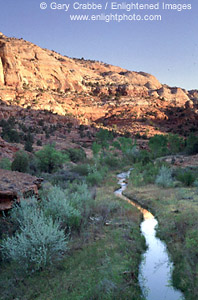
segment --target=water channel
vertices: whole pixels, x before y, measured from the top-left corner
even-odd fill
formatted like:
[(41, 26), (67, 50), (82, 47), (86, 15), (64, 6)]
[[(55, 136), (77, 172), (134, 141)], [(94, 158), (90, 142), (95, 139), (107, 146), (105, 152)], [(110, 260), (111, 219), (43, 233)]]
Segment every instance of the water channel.
[(142, 289), (144, 295), (147, 300), (184, 300), (182, 293), (178, 290), (174, 289), (171, 283), (171, 276), (173, 265), (168, 254), (166, 246), (160, 239), (156, 237), (156, 227), (158, 223), (157, 219), (147, 210), (141, 207), (141, 206), (127, 198), (122, 193), (126, 188), (127, 184), (126, 181), (130, 174), (131, 168), (128, 172), (124, 172), (117, 175), (118, 183), (121, 187), (115, 191), (115, 194), (120, 197), (124, 200), (135, 206), (140, 210), (143, 215), (143, 220), (141, 224), (141, 231), (145, 238), (147, 246), (147, 251), (144, 253), (142, 261), (140, 265), (139, 279), (140, 285)]

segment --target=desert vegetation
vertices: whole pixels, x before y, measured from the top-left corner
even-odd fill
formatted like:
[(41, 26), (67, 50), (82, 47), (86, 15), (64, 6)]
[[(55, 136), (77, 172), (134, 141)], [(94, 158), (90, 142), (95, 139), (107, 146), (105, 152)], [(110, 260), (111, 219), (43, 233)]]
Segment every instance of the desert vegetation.
[(138, 281), (138, 269), (142, 254), (146, 248), (144, 239), (141, 235), (139, 227), (141, 220), (141, 214), (136, 208), (116, 197), (113, 192), (117, 187), (116, 173), (132, 168), (126, 195), (154, 212), (159, 221), (158, 235), (166, 242), (174, 263), (173, 284), (183, 291), (187, 300), (196, 299), (198, 288), (195, 274), (197, 262), (196, 242), (198, 238), (196, 229), (197, 223), (195, 214), (198, 208), (197, 194), (198, 178), (198, 169), (190, 167), (180, 167), (175, 164), (175, 155), (197, 153), (196, 137), (189, 136), (185, 140), (177, 135), (157, 135), (149, 140), (149, 150), (141, 150), (136, 141), (124, 136), (115, 136), (112, 132), (100, 129), (96, 135), (95, 140), (92, 144), (92, 157), (87, 158), (83, 148), (57, 150), (55, 144), (44, 145), (41, 149), (35, 152), (20, 151), (15, 154), (13, 161), (3, 158), (0, 162), (1, 168), (25, 172), (45, 178), (38, 200), (33, 197), (24, 199), (5, 215), (1, 219), (0, 249), (1, 271), (0, 278), (4, 292), (0, 295), (2, 300), (17, 297), (21, 299), (37, 299), (78, 299), (79, 295), (84, 299), (144, 299)]

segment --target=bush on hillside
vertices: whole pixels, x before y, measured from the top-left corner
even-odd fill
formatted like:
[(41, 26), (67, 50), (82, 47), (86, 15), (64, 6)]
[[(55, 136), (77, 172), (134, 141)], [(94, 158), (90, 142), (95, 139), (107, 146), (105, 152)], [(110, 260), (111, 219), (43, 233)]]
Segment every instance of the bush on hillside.
[(35, 154), (38, 160), (38, 165), (39, 169), (43, 172), (51, 173), (55, 172), (58, 168), (62, 166), (64, 162), (65, 162), (68, 160), (68, 156), (65, 154), (55, 149), (54, 145), (45, 145), (42, 150), (39, 151)]
[(11, 165), (12, 172), (13, 171), (17, 171), (22, 172), (24, 173), (28, 171), (29, 165), (29, 160), (28, 156), (25, 152), (21, 151), (19, 151), (15, 153), (14, 159)]
[(76, 163), (78, 162), (82, 162), (84, 161), (86, 157), (86, 153), (85, 152), (82, 148), (76, 149), (70, 148), (72, 149), (69, 149), (67, 150), (69, 155), (69, 157), (71, 160), (71, 161)]
[(0, 169), (9, 170), (11, 170), (11, 161), (7, 158), (2, 158), (0, 161)]

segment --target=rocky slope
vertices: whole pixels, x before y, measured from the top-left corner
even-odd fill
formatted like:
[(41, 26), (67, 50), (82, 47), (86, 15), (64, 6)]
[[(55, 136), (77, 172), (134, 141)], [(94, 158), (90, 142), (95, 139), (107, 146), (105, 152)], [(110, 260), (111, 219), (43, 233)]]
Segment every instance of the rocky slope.
[(38, 178), (34, 176), (27, 174), (19, 172), (4, 170), (0, 170), (0, 211), (10, 209), (15, 201), (20, 203), (20, 198), (25, 197), (28, 195), (34, 195), (38, 198), (38, 190), (40, 187), (43, 180), (42, 178)]
[(134, 134), (140, 133), (148, 136), (156, 133), (173, 131), (184, 135), (188, 130), (196, 132), (198, 125), (198, 90), (187, 91), (180, 88), (163, 85), (152, 75), (142, 72), (133, 72), (114, 66), (100, 62), (81, 59), (72, 59), (49, 50), (41, 48), (33, 44), (22, 39), (9, 38), (0, 33), (0, 94), (1, 104), (0, 119), (7, 118), (11, 115), (17, 115), (14, 113), (20, 109), (31, 109), (35, 111), (41, 111), (46, 110), (68, 118), (72, 115), (76, 120), (83, 124), (91, 125), (92, 124), (112, 128), (121, 132), (129, 131)]

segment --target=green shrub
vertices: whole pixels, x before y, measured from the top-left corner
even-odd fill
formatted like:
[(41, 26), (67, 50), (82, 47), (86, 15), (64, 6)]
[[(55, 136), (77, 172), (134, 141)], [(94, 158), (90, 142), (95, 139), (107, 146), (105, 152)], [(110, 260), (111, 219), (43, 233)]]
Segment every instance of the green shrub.
[(151, 160), (150, 153), (146, 150), (141, 150), (139, 153), (138, 160), (143, 166), (149, 164), (147, 163), (151, 162)]
[(71, 195), (66, 195), (64, 191), (59, 187), (56, 186), (51, 188), (47, 195), (47, 198), (42, 201), (44, 211), (47, 216), (52, 216), (53, 220), (57, 220), (60, 221), (62, 227), (79, 228), (81, 219), (81, 214), (77, 206), (76, 209), (73, 205), (72, 207)]
[(24, 172), (24, 173), (28, 171), (29, 164), (29, 160), (28, 156), (25, 152), (21, 151), (17, 151), (14, 157), (13, 163), (12, 161), (11, 167), (12, 171), (15, 171)]
[(130, 176), (130, 180), (135, 187), (141, 186), (145, 183), (144, 182), (143, 174), (142, 174), (136, 169), (135, 169), (131, 171)]
[(94, 172), (88, 174), (87, 179), (87, 183), (88, 183), (93, 186), (96, 185), (100, 185), (100, 184), (104, 178), (102, 174), (98, 171), (94, 171)]
[(50, 173), (55, 172), (58, 168), (62, 166), (62, 164), (68, 160), (68, 156), (65, 154), (55, 149), (54, 145), (46, 145), (43, 149), (39, 151), (35, 154), (38, 159), (38, 165), (41, 171), (44, 172)]
[(18, 133), (15, 129), (3, 129), (2, 134), (2, 138), (8, 142), (19, 143), (20, 141), (20, 137)]
[(70, 158), (72, 162), (83, 162), (86, 157), (86, 153), (85, 152), (82, 148), (76, 149), (70, 148), (72, 149), (69, 149), (67, 150)]
[(33, 143), (30, 141), (26, 141), (24, 146), (24, 150), (30, 152), (34, 151), (33, 150)]
[(0, 161), (0, 168), (3, 169), (7, 170), (11, 170), (11, 161), (7, 158), (2, 158)]
[(126, 158), (132, 163), (133, 163), (137, 162), (139, 158), (140, 152), (136, 145), (135, 144), (132, 148), (126, 149), (124, 155), (125, 153)]
[(154, 157), (157, 157), (165, 155), (168, 153), (168, 149), (167, 147), (168, 141), (167, 136), (161, 135), (156, 135), (151, 138), (150, 137), (149, 143), (149, 147), (151, 150)]
[(92, 144), (92, 149), (94, 157), (95, 156), (97, 156), (97, 155), (100, 151), (102, 147), (101, 145), (95, 142)]
[(70, 203), (74, 208), (79, 210), (81, 214), (82, 218), (81, 222), (81, 226), (84, 224), (86, 224), (91, 213), (94, 203), (92, 196), (88, 188), (87, 184), (83, 183), (81, 184), (75, 183), (73, 183), (69, 185), (65, 192), (67, 197), (69, 198), (70, 196)]
[(108, 142), (113, 140), (113, 136), (112, 132), (105, 129), (100, 128), (99, 132), (96, 133), (96, 137), (98, 144), (99, 144), (103, 147), (101, 148), (107, 148), (109, 147), (109, 143)]
[(89, 165), (87, 164), (79, 164), (72, 168), (72, 171), (78, 173), (78, 174), (83, 176), (87, 176), (89, 172)]
[(89, 165), (89, 173), (87, 177), (86, 176), (87, 183), (93, 186), (96, 185), (100, 185), (103, 180), (104, 179), (106, 174), (108, 170), (108, 168), (109, 167), (105, 166), (102, 167), (99, 160), (96, 160), (95, 163), (95, 165)]
[(162, 166), (160, 169), (159, 173), (156, 178), (155, 182), (156, 184), (165, 188), (173, 186), (172, 173), (171, 169), (167, 168), (166, 166)]
[(176, 175), (176, 178), (180, 181), (186, 186), (192, 186), (196, 178), (194, 174), (189, 170), (179, 170)]
[(41, 140), (37, 140), (36, 144), (38, 145), (36, 146), (42, 146), (42, 141)]
[(119, 137), (114, 143), (113, 141), (113, 146), (117, 149), (121, 150), (123, 154), (125, 154), (127, 150), (132, 149), (135, 144), (132, 140), (131, 138), (123, 137)]
[(40, 211), (35, 204), (33, 206), (25, 200), (21, 200), (21, 213), (18, 211), (18, 218), (15, 210), (15, 221), (18, 221), (19, 225), (19, 229), (14, 236), (4, 239), (1, 243), (1, 250), (3, 255), (3, 259), (13, 261), (17, 263), (19, 267), (30, 273), (45, 267), (48, 265), (53, 263), (61, 258), (64, 252), (67, 248), (67, 244), (65, 236), (64, 231), (59, 228), (59, 224), (53, 221), (51, 217), (46, 217), (41, 209)]
[(47, 181), (54, 185), (61, 187), (63, 189), (67, 188), (69, 183), (74, 181), (81, 182), (83, 179), (83, 177), (78, 174), (71, 171), (66, 170), (62, 169), (61, 169), (56, 172), (52, 174), (46, 173), (42, 173), (42, 177)]
[(196, 154), (198, 153), (198, 137), (193, 134), (192, 134), (187, 138), (186, 142), (186, 146), (185, 150), (187, 154), (191, 155)]
[(32, 216), (30, 215), (35, 213), (33, 212), (37, 211), (37, 202), (36, 198), (33, 197), (26, 200), (22, 199), (20, 202), (20, 205), (17, 204), (13, 206), (12, 211), (11, 209), (9, 214), (14, 225), (19, 228), (19, 227), (24, 225), (27, 220), (28, 222), (28, 216)]
[(106, 165), (112, 169), (113, 169), (117, 168), (120, 164), (120, 162), (117, 158), (112, 155), (108, 155), (102, 159), (102, 163)]
[(176, 134), (169, 134), (168, 137), (168, 145), (169, 151), (171, 154), (175, 154), (181, 152), (184, 148), (184, 139), (178, 135)]
[(143, 164), (141, 160), (140, 162), (133, 165), (133, 169), (131, 172), (130, 178), (133, 184), (133, 185), (137, 186), (141, 186), (141, 185), (154, 183), (157, 175), (161, 166), (160, 164), (155, 164), (151, 162), (147, 163), (148, 164)]
[(155, 182), (156, 177), (158, 174), (161, 166), (158, 164), (157, 163), (155, 164), (151, 162), (147, 163), (149, 164), (143, 165), (142, 164), (143, 173), (144, 183), (146, 184), (150, 184)]

